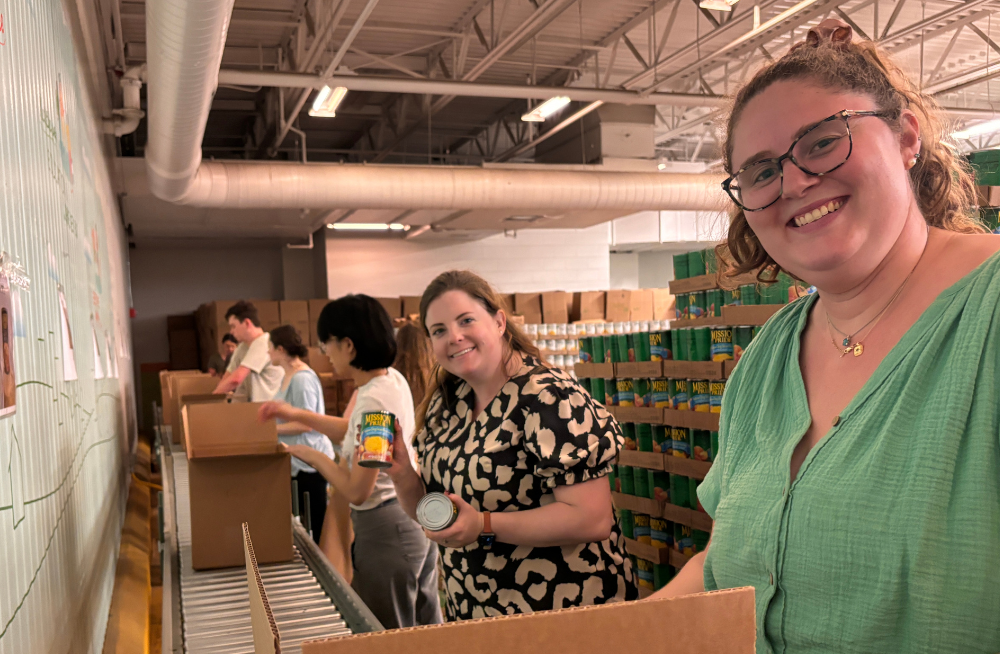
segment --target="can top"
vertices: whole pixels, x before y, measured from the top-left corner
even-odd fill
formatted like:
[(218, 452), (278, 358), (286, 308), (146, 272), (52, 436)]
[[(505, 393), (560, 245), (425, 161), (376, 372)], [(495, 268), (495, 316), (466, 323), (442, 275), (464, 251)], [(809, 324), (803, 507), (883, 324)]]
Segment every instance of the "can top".
[(418, 522), (427, 529), (431, 531), (439, 531), (451, 525), (454, 520), (456, 509), (451, 500), (444, 494), (435, 492), (426, 494), (419, 502), (416, 509), (416, 514)]

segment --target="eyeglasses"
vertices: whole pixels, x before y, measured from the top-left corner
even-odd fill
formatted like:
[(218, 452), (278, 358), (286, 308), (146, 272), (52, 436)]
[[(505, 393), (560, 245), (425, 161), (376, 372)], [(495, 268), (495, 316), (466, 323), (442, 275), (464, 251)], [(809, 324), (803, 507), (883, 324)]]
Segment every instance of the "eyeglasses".
[(888, 118), (889, 114), (877, 111), (861, 111), (843, 110), (807, 128), (792, 144), (788, 151), (780, 157), (760, 160), (748, 164), (723, 181), (722, 187), (738, 206), (745, 211), (760, 211), (774, 204), (783, 194), (783, 164), (786, 159), (808, 175), (819, 177), (834, 171), (847, 161), (853, 149), (849, 118), (871, 116)]

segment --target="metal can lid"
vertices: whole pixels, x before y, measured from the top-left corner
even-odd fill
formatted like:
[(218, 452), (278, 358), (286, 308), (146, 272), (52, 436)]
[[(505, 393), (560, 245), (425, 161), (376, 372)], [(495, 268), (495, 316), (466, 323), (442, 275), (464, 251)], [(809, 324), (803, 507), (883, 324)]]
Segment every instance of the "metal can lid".
[(449, 498), (441, 493), (427, 493), (419, 502), (416, 509), (417, 520), (422, 526), (431, 531), (439, 531), (448, 527), (453, 523), (457, 513), (457, 509)]

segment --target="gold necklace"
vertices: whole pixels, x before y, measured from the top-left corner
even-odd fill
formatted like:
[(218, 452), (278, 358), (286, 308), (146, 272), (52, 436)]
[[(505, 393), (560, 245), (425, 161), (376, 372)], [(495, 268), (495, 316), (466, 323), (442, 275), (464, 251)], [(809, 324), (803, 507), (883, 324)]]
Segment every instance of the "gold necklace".
[[(827, 320), (829, 327), (845, 336), (843, 340), (843, 350), (837, 343), (831, 332), (831, 342), (842, 358), (848, 354), (853, 352), (854, 357), (860, 357), (864, 352), (863, 342), (874, 330), (884, 315), (903, 290), (913, 273), (921, 262), (929, 242), (929, 226), (928, 229), (928, 236), (918, 261), (888, 302), (878, 314), (864, 326), (853, 334), (849, 335), (835, 326), (827, 312)], [(871, 329), (851, 347), (851, 339), (867, 327), (870, 323)]]

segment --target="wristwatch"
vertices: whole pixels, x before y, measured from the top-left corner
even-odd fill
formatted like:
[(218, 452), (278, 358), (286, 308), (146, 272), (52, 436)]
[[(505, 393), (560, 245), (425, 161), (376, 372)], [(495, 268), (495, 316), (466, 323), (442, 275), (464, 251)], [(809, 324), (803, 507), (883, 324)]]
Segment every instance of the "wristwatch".
[(478, 538), (478, 543), (484, 550), (489, 551), (491, 550), (496, 538), (496, 534), (492, 532), (491, 528), (490, 511), (483, 511), (483, 529)]

